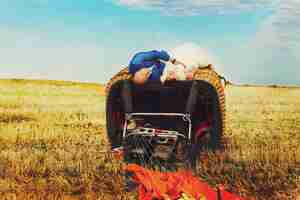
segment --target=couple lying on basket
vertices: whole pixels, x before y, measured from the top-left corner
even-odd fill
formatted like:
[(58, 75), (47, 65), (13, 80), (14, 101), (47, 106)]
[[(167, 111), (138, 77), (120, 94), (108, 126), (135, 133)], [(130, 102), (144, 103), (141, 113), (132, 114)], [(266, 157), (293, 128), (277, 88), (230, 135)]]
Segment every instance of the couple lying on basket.
[[(151, 50), (153, 51), (141, 52), (134, 55), (130, 62), (129, 67), (129, 73), (133, 75), (133, 79), (134, 83), (139, 84), (144, 84), (147, 80), (160, 81), (163, 83), (167, 80), (193, 80), (193, 75), (197, 67), (190, 68), (188, 69), (186, 65), (178, 60), (170, 56), (166, 51), (162, 50), (163, 51)], [(166, 66), (165, 62), (169, 62), (173, 64), (173, 66)]]

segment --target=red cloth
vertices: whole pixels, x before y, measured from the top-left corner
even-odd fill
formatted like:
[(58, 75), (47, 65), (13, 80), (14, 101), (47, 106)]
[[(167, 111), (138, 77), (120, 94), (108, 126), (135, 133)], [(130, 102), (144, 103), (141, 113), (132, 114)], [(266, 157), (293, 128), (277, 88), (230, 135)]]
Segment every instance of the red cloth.
[(180, 198), (183, 193), (197, 200), (203, 198), (207, 200), (243, 200), (235, 195), (220, 189), (220, 193), (221, 199), (218, 199), (218, 195), (216, 191), (210, 187), (207, 183), (201, 181), (197, 178), (193, 176), (191, 172), (187, 171), (183, 171), (173, 172), (164, 173), (146, 169), (138, 165), (130, 164), (125, 167), (125, 170), (134, 174), (133, 178), (135, 182), (139, 184), (139, 200), (150, 200), (154, 199), (163, 200), (176, 200)]

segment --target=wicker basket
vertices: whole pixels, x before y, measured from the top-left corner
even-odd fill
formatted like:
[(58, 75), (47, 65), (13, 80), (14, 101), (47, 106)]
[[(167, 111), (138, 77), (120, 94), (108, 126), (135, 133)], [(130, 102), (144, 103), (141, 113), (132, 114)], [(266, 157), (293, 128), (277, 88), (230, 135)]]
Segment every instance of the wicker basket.
[[(209, 66), (202, 68), (198, 68), (194, 75), (194, 80), (202, 80), (207, 82), (211, 84), (216, 90), (218, 94), (220, 110), (222, 118), (222, 133), (224, 133), (225, 129), (226, 110), (225, 105), (225, 100), (224, 85), (222, 84), (221, 77), (213, 68), (210, 64)], [(128, 73), (128, 68), (126, 67), (123, 69), (110, 79), (106, 86), (106, 94), (109, 94), (110, 88), (111, 90), (112, 85), (121, 80), (131, 79), (132, 75)]]

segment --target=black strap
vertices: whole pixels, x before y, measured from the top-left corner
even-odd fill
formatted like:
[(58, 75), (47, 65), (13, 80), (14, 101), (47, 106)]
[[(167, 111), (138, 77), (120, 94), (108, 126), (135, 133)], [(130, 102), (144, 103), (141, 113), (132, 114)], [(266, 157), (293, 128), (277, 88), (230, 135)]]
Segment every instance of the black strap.
[(122, 86), (122, 93), (121, 91), (122, 98), (124, 105), (124, 109), (125, 113), (131, 113), (133, 112), (132, 93), (132, 89), (131, 82), (128, 80), (124, 80)]
[(186, 106), (186, 113), (192, 115), (193, 112), (195, 108), (197, 101), (198, 86), (198, 82), (197, 81), (193, 81), (192, 86), (191, 86), (189, 95)]

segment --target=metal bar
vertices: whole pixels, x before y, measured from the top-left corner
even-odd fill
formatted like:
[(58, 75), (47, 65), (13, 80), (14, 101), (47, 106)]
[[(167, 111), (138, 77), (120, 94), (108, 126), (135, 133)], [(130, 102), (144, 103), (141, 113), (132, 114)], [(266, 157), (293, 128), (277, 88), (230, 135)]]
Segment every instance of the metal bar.
[(129, 115), (135, 116), (139, 115), (152, 116), (178, 116), (185, 117), (186, 115), (187, 114), (179, 113), (130, 113)]
[(134, 135), (149, 136), (153, 136), (151, 137), (157, 136), (163, 138), (168, 138), (166, 137), (173, 138), (174, 138), (179, 136), (185, 138), (186, 136), (182, 134), (177, 133), (171, 134), (162, 134), (146, 133), (130, 133), (128, 134), (124, 137), (128, 137)]
[(127, 126), (127, 120), (125, 117), (125, 120), (123, 130), (123, 138), (124, 140), (126, 136)]
[(141, 134), (157, 136), (161, 137), (166, 136), (166, 137), (171, 136), (180, 136), (185, 138), (186, 137), (185, 135), (180, 133), (176, 131), (163, 130), (162, 129), (160, 133), (158, 133), (157, 134), (156, 129), (152, 128), (146, 128), (142, 127), (144, 128), (138, 128), (134, 130), (126, 136), (137, 134), (135, 135), (137, 135)]
[(190, 115), (188, 115), (187, 120), (189, 123), (188, 137), (188, 138), (191, 142), (191, 133), (192, 125)]

